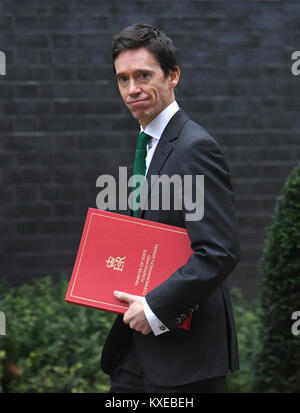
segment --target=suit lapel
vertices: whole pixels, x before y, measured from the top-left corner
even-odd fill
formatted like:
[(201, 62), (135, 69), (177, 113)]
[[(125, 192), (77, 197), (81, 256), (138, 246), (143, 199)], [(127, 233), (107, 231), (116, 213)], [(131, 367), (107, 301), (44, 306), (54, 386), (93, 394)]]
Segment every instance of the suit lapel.
[[(143, 185), (141, 192), (141, 209), (138, 210), (137, 215), (138, 218), (142, 218), (144, 214), (144, 208), (146, 203), (149, 198), (151, 192), (151, 188), (155, 185), (155, 182), (157, 178), (153, 179), (152, 175), (159, 175), (166, 161), (170, 155), (173, 150), (173, 144), (170, 143), (178, 138), (180, 132), (183, 126), (189, 118), (183, 110), (179, 109), (171, 119), (167, 125), (160, 139), (154, 154), (147, 173), (146, 178), (147, 186)], [(148, 194), (145, 193), (146, 190)]]

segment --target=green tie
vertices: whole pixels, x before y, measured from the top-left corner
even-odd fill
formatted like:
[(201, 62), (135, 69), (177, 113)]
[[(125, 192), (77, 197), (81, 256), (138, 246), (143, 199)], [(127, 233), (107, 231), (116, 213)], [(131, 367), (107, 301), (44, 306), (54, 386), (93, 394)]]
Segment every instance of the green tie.
[[(148, 135), (143, 132), (141, 132), (138, 137), (137, 141), (135, 157), (134, 170), (134, 175), (145, 175), (146, 169), (145, 159), (146, 155), (146, 147), (148, 143), (152, 138), (152, 137)], [(136, 216), (137, 212), (137, 205), (134, 205), (133, 210), (133, 215)], [(135, 201), (139, 202), (140, 200), (140, 195), (139, 193)], [(134, 189), (138, 188), (138, 183), (134, 183)]]

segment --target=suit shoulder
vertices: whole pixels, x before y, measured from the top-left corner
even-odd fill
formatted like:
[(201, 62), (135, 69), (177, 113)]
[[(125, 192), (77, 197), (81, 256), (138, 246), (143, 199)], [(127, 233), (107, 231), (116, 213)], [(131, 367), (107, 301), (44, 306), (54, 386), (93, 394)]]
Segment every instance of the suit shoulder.
[(214, 137), (205, 129), (200, 125), (193, 120), (189, 119), (183, 126), (178, 137), (179, 145), (183, 151), (189, 150), (194, 147), (198, 147), (205, 151), (205, 148), (211, 149), (214, 148), (222, 152), (220, 145)]
[(222, 169), (224, 171), (229, 172), (229, 167), (225, 158), (224, 150), (213, 136), (201, 126), (192, 120), (188, 120), (183, 126), (178, 137), (176, 147), (174, 146), (176, 156), (179, 164), (185, 166), (190, 164), (201, 165), (202, 169), (208, 169), (213, 166), (215, 168), (218, 164)]

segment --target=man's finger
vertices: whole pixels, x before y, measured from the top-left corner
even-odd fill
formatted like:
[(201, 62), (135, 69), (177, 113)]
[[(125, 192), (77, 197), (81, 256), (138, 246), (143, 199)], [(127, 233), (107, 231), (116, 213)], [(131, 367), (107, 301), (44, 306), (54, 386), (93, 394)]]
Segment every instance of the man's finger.
[(129, 304), (133, 301), (134, 297), (133, 299), (134, 296), (125, 292), (115, 291), (114, 292), (114, 296), (121, 301), (127, 302)]

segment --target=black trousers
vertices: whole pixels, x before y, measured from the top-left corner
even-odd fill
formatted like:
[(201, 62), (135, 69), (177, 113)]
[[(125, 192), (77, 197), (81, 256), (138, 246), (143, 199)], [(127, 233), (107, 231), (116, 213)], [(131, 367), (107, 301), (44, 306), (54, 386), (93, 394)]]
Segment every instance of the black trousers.
[(221, 376), (179, 386), (160, 386), (150, 381), (142, 370), (135, 353), (134, 343), (131, 341), (126, 350), (119, 358), (116, 362), (112, 371), (110, 379), (111, 379), (111, 393), (221, 393), (226, 376)]

